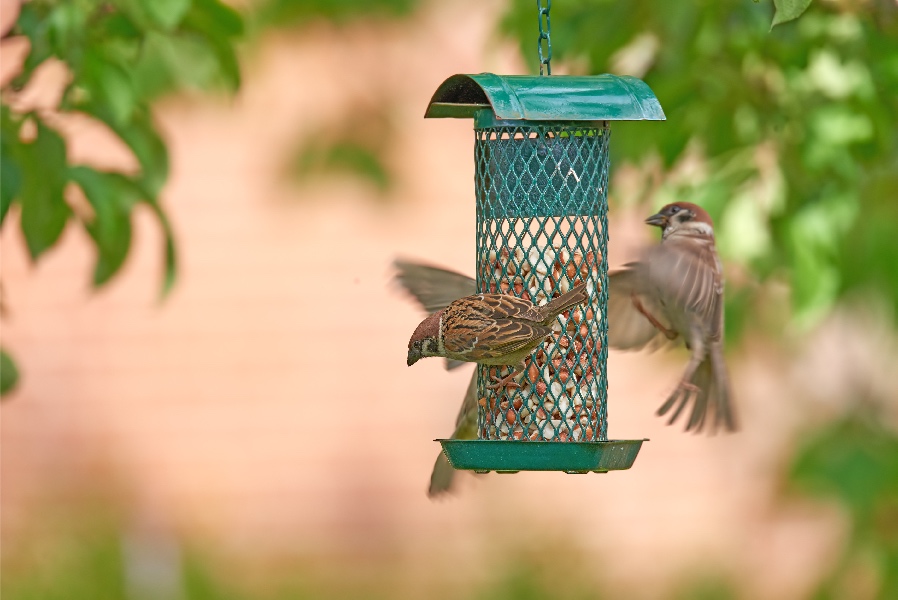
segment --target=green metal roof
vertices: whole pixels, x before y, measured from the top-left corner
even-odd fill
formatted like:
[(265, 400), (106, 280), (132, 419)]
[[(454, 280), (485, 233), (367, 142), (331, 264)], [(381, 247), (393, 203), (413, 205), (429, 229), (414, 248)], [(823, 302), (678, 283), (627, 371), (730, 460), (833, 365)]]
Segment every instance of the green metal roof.
[(633, 77), (606, 74), (594, 76), (502, 76), (489, 73), (471, 75), (459, 74), (447, 78), (433, 95), (424, 118), (471, 118), (479, 110), (491, 108), (499, 120), (563, 121), (646, 120), (666, 120), (657, 98), (643, 81)]

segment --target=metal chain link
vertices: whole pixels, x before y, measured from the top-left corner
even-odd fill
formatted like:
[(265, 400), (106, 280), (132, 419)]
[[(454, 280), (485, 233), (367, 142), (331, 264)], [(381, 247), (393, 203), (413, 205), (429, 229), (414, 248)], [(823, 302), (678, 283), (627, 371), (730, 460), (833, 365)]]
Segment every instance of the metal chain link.
[[(545, 0), (545, 7), (542, 0), (537, 0), (539, 29), (538, 48), (538, 53), (540, 64), (540, 75), (551, 75), (551, 67), (550, 63), (552, 56), (551, 38), (550, 29), (550, 18), (551, 0)], [(543, 44), (545, 40), (546, 51), (544, 53)]]

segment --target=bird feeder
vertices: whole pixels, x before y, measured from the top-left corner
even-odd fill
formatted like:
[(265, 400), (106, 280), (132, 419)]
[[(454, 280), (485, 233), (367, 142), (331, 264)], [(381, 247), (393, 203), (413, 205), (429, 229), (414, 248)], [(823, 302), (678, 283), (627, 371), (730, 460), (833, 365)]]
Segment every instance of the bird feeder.
[(607, 215), (610, 121), (666, 119), (650, 87), (637, 78), (622, 76), (504, 76), (486, 73), (450, 76), (438, 87), (429, 104), (424, 118), (473, 118), (474, 138), (476, 221), (476, 283), (479, 293), (509, 293), (541, 305), (581, 283), (588, 286), (590, 301), (559, 316), (550, 336), (532, 354), (512, 385), (494, 390), (486, 387), (510, 370), (478, 365), (478, 440), (438, 439), (452, 467), (480, 472), (534, 470), (579, 473), (629, 469), (645, 440), (607, 440), (607, 304), (608, 298)]

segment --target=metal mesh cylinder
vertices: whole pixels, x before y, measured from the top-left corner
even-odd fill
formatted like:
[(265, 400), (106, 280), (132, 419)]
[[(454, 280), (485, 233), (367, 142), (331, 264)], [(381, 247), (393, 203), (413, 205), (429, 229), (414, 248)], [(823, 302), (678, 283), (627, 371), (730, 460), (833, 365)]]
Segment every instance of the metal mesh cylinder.
[(553, 326), (553, 335), (539, 346), (526, 361), (526, 368), (515, 376), (515, 385), (494, 391), (486, 386), (515, 368), (478, 366), (478, 438), (488, 439), (548, 441), (607, 441), (606, 375), (607, 305), (607, 189), (609, 128), (606, 123), (496, 121), (490, 111), (481, 111), (475, 118), (477, 288), (480, 292), (507, 293), (543, 304), (583, 282), (588, 286), (590, 301), (559, 316)]

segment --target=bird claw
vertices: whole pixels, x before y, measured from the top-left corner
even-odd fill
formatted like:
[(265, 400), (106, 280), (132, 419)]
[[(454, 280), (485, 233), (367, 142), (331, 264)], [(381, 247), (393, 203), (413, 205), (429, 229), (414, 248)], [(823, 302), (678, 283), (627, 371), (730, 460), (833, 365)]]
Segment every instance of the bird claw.
[(495, 375), (491, 375), (491, 378), (496, 382), (486, 386), (487, 389), (498, 390), (504, 387), (506, 388), (509, 387), (519, 388), (521, 386), (512, 380), (516, 372), (513, 372), (503, 378), (501, 378)]

